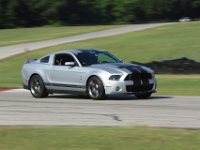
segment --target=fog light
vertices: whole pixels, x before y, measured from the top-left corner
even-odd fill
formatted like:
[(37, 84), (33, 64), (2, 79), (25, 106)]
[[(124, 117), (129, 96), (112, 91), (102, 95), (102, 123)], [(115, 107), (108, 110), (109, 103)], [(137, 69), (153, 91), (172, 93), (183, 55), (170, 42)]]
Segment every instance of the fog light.
[(121, 89), (118, 85), (116, 88), (116, 91), (120, 91)]

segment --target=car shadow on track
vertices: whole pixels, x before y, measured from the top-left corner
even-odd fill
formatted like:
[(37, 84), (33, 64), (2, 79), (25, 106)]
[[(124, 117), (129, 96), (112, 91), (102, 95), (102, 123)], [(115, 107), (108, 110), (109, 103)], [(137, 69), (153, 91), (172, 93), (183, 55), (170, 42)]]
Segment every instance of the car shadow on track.
[[(110, 96), (106, 97), (103, 101), (109, 100), (108, 101), (114, 100), (112, 101), (116, 100), (117, 101), (124, 100), (122, 101), (127, 100), (141, 100), (139, 101), (144, 100), (161, 100), (170, 99), (173, 97), (171, 96), (151, 96), (150, 98), (146, 99), (139, 99), (137, 98), (133, 95), (122, 95), (118, 96)], [(58, 95), (51, 95), (47, 98), (51, 98), (66, 99), (81, 100), (93, 100), (91, 99), (87, 96), (80, 96), (68, 94), (67, 95), (65, 94), (60, 95), (62, 94)]]
[(107, 97), (106, 101), (107, 100), (141, 100), (139, 101), (144, 100), (161, 100), (170, 99), (173, 97), (169, 96), (153, 96), (149, 98), (145, 99), (139, 99), (137, 98), (133, 95), (129, 95), (125, 96), (119, 96), (115, 97), (117, 96)]

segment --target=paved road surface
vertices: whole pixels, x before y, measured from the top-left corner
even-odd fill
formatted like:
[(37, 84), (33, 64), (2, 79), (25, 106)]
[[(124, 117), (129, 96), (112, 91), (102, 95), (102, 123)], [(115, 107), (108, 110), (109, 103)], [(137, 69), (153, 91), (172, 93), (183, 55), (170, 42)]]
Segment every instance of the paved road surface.
[(50, 97), (42, 99), (36, 99), (31, 96), (29, 92), (21, 89), (16, 90), (12, 90), (8, 91), (0, 92), (0, 125), (74, 125), (97, 126), (122, 126), (126, 125), (131, 126), (140, 125), (160, 127), (190, 128), (200, 129), (200, 97), (186, 97), (180, 96), (172, 97), (162, 96), (164, 97), (155, 96), (151, 99), (147, 100), (137, 100), (132, 96), (117, 98), (110, 98), (107, 100), (100, 101), (96, 101), (88, 99), (83, 99), (79, 97), (67, 95), (51, 95)]
[(0, 60), (14, 55), (22, 53), (27, 49), (30, 51), (38, 49), (61, 44), (67, 43), (84, 40), (95, 38), (97, 38), (111, 36), (125, 33), (132, 32), (142, 30), (155, 27), (172, 24), (174, 23), (156, 23), (154, 24), (149, 24), (131, 25), (125, 26), (123, 27), (106, 30), (95, 32), (84, 34), (73, 36), (55, 39), (42, 41), (34, 42), (27, 43), (14, 45), (8, 46), (0, 47)]

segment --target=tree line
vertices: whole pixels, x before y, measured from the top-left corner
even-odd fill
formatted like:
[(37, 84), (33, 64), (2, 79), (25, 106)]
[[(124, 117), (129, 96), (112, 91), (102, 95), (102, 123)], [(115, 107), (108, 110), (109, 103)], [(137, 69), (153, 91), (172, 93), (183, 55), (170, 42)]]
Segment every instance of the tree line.
[(0, 28), (28, 27), (40, 26), (45, 25), (53, 24), (68, 25), (81, 25), (104, 24), (110, 24), (133, 23), (137, 23), (155, 21), (172, 21), (176, 20), (181, 17), (186, 16), (193, 18), (200, 18), (200, 0), (0, 0)]

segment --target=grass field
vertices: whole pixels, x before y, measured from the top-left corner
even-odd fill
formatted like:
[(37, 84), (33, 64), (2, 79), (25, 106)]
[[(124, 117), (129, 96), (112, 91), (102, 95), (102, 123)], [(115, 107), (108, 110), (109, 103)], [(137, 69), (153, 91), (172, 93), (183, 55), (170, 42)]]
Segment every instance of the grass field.
[(200, 75), (157, 75), (158, 80), (157, 95), (183, 95), (192, 96), (197, 95), (195, 96), (200, 96)]
[(27, 28), (9, 29), (1, 29), (0, 32), (0, 46), (23, 43), (28, 42), (35, 41), (44, 40), (62, 37), (75, 35), (85, 33), (96, 31), (113, 28), (116, 27), (120, 27), (117, 25), (99, 25), (97, 26), (75, 26), (57, 27), (45, 27)]
[(50, 127), (44, 127), (46, 128), (38, 127), (33, 128), (29, 127), (0, 127), (0, 148), (3, 150), (134, 150), (174, 150), (198, 150), (200, 146), (200, 131), (198, 130), (169, 129), (154, 128), (140, 127), (126, 127), (118, 128), (116, 127), (112, 128), (100, 127), (102, 128), (92, 127), (56, 127), (58, 128)]
[[(60, 45), (46, 48), (41, 50), (35, 51), (28, 54), (30, 58), (37, 58), (52, 52), (60, 50), (76, 48), (90, 48), (105, 49), (125, 60), (125, 62), (135, 61), (144, 62), (148, 62), (153, 60), (174, 59), (172, 58), (188, 57), (195, 60), (200, 61), (200, 22), (192, 22), (188, 23), (181, 23), (173, 25), (167, 26), (136, 32), (111, 37), (89, 40), (67, 44)], [(158, 94), (165, 95), (200, 95), (200, 75), (158, 75)], [(22, 65), (26, 58), (26, 54), (22, 54), (17, 56), (5, 59), (0, 61), (0, 87), (21, 87), (21, 77), (20, 73)]]

